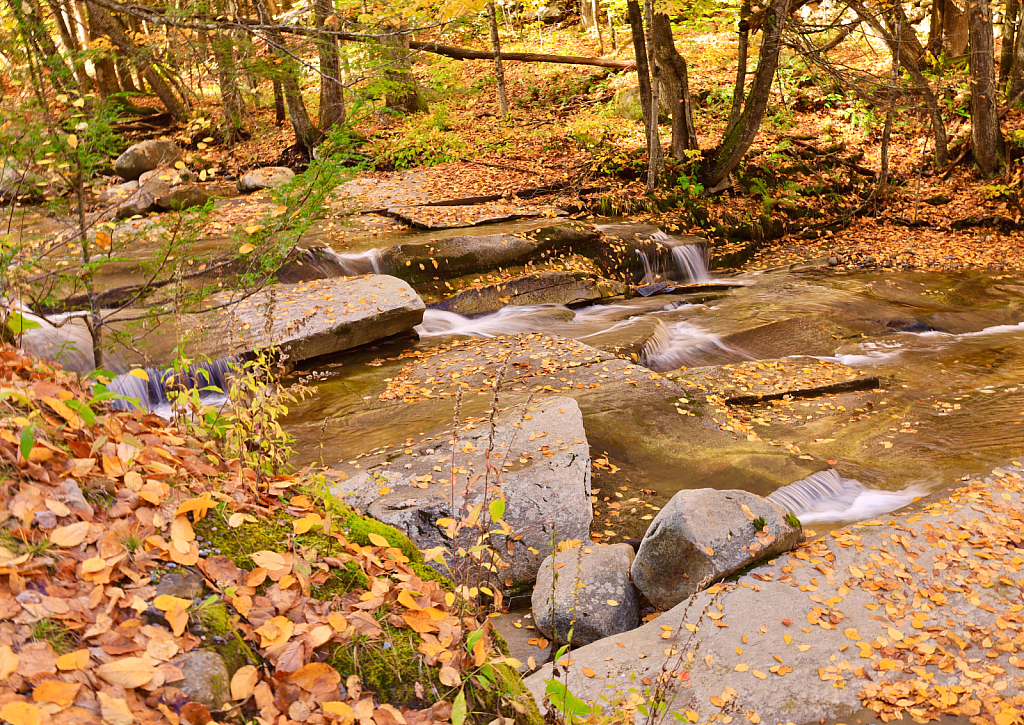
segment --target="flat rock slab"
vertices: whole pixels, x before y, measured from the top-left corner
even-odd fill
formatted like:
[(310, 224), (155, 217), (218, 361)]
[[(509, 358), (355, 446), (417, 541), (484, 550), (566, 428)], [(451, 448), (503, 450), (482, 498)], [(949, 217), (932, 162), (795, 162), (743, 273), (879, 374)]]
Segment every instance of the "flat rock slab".
[[(480, 574), (472, 558), (451, 556), (452, 541), (446, 534), (446, 520), (468, 518), (470, 510), (481, 503), (505, 498), (503, 519), (512, 531), (508, 534), (491, 532), (490, 540), (505, 560), (494, 578), (499, 587), (533, 581), (554, 540), (573, 539), (588, 540), (593, 515), (590, 500), (590, 455), (579, 407), (570, 397), (552, 397), (512, 407), (496, 417), (494, 429), (486, 423), (459, 430), (453, 451), (450, 432), (436, 431), (432, 440), (372, 458), (340, 468), (349, 477), (331, 491), (374, 518), (404, 531), (423, 551), (439, 547), (446, 551), (439, 570), (462, 572), (472, 579)], [(478, 542), (480, 530), (472, 525), (455, 536), (459, 546), (468, 550)], [(481, 515), (485, 531), (500, 529), (489, 506)]]
[(416, 228), (434, 230), (459, 228), (541, 217), (552, 217), (565, 216), (568, 212), (549, 205), (532, 205), (524, 203), (510, 203), (503, 200), (470, 205), (407, 206), (390, 207), (387, 211), (388, 215)]
[(372, 275), (364, 277), (314, 280), (302, 283), (273, 285), (233, 305), (228, 295), (218, 295), (209, 301), (210, 307), (223, 303), (227, 306), (190, 316), (188, 321), (196, 334), (190, 344), (194, 351), (213, 358), (240, 354), (259, 348), (273, 345), (286, 351), (293, 362), (336, 353), (409, 331), (423, 320), (424, 303), (407, 284), (396, 278), (383, 275)]
[(590, 302), (621, 294), (625, 291), (625, 285), (619, 282), (604, 279), (581, 273), (549, 271), (515, 277), (503, 282), (464, 290), (431, 307), (467, 316), (473, 316), (491, 313), (508, 306), (519, 305), (554, 304), (569, 306), (585, 302)]
[(829, 394), (876, 388), (879, 383), (878, 378), (840, 363), (825, 361), (810, 357), (796, 357), (773, 360), (762, 360), (707, 367), (691, 368), (669, 375), (685, 388), (720, 397), (728, 404), (749, 404), (786, 397), (812, 397)]
[[(669, 710), (686, 712), (690, 723), (722, 722), (723, 709), (741, 722), (817, 724), (821, 718), (845, 720), (866, 705), (887, 720), (938, 719), (940, 715), (981, 716), (973, 722), (1000, 722), (1000, 713), (1021, 708), (1023, 660), (1019, 643), (1024, 634), (1019, 585), (1021, 563), (1020, 532), (1024, 526), (1024, 468), (1013, 465), (908, 511), (833, 532), (740, 577), (699, 594), (636, 630), (601, 640), (572, 652), (568, 673), (561, 678), (575, 695), (592, 702), (640, 689), (639, 682), (665, 677)], [(543, 700), (550, 664), (525, 680), (539, 702)]]
[(343, 198), (349, 208), (378, 210), (393, 207), (418, 206), (448, 200), (511, 194), (518, 190), (540, 186), (551, 181), (538, 175), (510, 170), (498, 170), (475, 164), (452, 162), (427, 168), (361, 176), (346, 182), (336, 189), (337, 195)]

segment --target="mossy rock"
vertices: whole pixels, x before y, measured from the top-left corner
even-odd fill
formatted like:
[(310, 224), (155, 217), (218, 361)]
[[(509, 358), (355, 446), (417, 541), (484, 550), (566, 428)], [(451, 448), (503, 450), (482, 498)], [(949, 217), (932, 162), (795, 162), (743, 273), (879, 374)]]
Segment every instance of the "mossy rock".
[[(191, 612), (192, 619), (207, 633), (204, 648), (214, 651), (221, 656), (230, 675), (234, 675), (237, 670), (244, 666), (258, 664), (261, 660), (244, 640), (239, 631), (232, 621), (232, 617), (225, 603), (217, 597), (209, 597)], [(220, 642), (214, 641), (214, 637), (220, 638)]]

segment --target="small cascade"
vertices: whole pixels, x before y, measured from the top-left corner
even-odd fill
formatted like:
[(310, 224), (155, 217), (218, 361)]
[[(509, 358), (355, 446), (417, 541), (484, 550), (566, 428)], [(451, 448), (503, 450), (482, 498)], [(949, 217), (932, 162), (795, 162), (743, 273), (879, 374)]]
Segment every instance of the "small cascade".
[[(114, 409), (126, 410), (136, 407), (166, 416), (170, 413), (169, 390), (184, 388), (188, 390), (198, 389), (202, 403), (215, 406), (226, 400), (226, 393), (229, 389), (232, 367), (237, 362), (235, 358), (225, 357), (209, 362), (196, 364), (183, 371), (168, 369), (146, 368), (147, 380), (128, 373), (120, 375), (109, 384), (108, 389), (131, 400), (115, 399), (111, 401)], [(134, 406), (132, 400), (138, 402)]]
[(647, 255), (643, 250), (637, 249), (636, 253), (642, 263), (644, 271), (644, 275), (641, 284), (651, 284), (656, 283), (657, 275), (653, 269)]
[(664, 372), (697, 365), (719, 364), (724, 362), (749, 359), (745, 353), (724, 343), (719, 336), (707, 332), (689, 322), (682, 321), (667, 325), (660, 325), (648, 342), (644, 345), (640, 359), (641, 364), (657, 372)]
[(361, 276), (367, 274), (386, 274), (385, 266), (381, 252), (377, 249), (373, 249), (360, 253), (339, 253), (329, 247), (317, 247), (306, 251), (316, 261), (308, 262), (316, 266), (325, 266), (324, 262), (337, 267), (328, 276)]
[(694, 283), (706, 283), (714, 280), (709, 272), (709, 265), (710, 261), (707, 247), (700, 244), (684, 244), (665, 232), (659, 231), (651, 236), (651, 240), (670, 247), (679, 281)]
[(556, 316), (571, 316), (571, 311), (561, 305), (531, 305), (509, 306), (490, 314), (471, 319), (450, 311), (431, 309), (425, 311), (422, 323), (414, 329), (421, 338), (454, 335), (488, 338), (503, 335), (511, 335), (541, 330), (551, 324)]
[(899, 491), (887, 491), (867, 488), (857, 480), (843, 478), (835, 469), (828, 469), (780, 488), (768, 495), (768, 499), (796, 515), (803, 524), (824, 522), (857, 521), (888, 513), (911, 503), (926, 492), (916, 486)]

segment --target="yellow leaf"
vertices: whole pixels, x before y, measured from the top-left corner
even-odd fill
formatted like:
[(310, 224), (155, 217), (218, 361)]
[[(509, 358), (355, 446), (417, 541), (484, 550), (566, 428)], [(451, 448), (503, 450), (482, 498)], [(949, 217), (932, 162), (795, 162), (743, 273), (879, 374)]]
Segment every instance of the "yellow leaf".
[(66, 139), (67, 144), (72, 150), (77, 149), (79, 145), (79, 141), (76, 134), (69, 134)]
[(390, 546), (389, 542), (382, 536), (378, 534), (374, 533), (368, 533), (367, 537), (373, 545), (386, 548)]
[(137, 657), (127, 657), (102, 665), (96, 669), (96, 673), (110, 684), (130, 688), (140, 687), (151, 682), (155, 673), (155, 668), (147, 661)]
[(844, 631), (844, 635), (849, 639), (853, 641), (861, 640), (861, 637), (857, 629), (855, 628), (849, 628)]
[(101, 709), (102, 721), (108, 725), (133, 725), (137, 720), (124, 699), (113, 697), (102, 691), (97, 693)]
[(19, 665), (19, 657), (13, 651), (9, 645), (4, 645), (0, 647), (0, 681), (7, 679), (12, 674), (16, 671)]
[(287, 206), (281, 205), (276, 207), (271, 211), (270, 216), (272, 218), (276, 218), (286, 213), (288, 209)]
[(156, 597), (153, 601), (153, 606), (162, 611), (166, 612), (176, 607), (186, 607), (190, 605), (192, 601), (164, 594)]
[(247, 234), (251, 235), (262, 229), (262, 225), (250, 225), (243, 228), (243, 230)]
[(97, 231), (94, 241), (97, 247), (104, 251), (109, 250), (112, 244), (112, 239), (109, 233), (102, 231)]
[(735, 671), (740, 672), (745, 672), (749, 670), (749, 665), (744, 663), (736, 664)]
[(619, 606), (619, 602), (615, 600), (611, 599), (606, 600), (606, 602), (609, 606), (613, 606), (614, 607)]
[(148, 382), (149, 380), (149, 376), (146, 370), (141, 368), (134, 368), (129, 371), (129, 374), (135, 377)]
[(752, 674), (756, 677), (760, 679), (765, 679), (767, 678), (767, 674), (763, 672), (755, 670), (752, 670)]
[(894, 641), (903, 641), (904, 637), (903, 633), (896, 629), (891, 627), (888, 627), (887, 631), (889, 638)]
[(243, 700), (251, 695), (259, 679), (259, 674), (257, 668), (251, 665), (247, 665), (238, 669), (232, 678), (230, 684), (231, 696), (233, 700)]
[(594, 670), (586, 667), (582, 667), (581, 670), (584, 676), (591, 678), (595, 677), (596, 673)]
[(88, 649), (82, 649), (62, 655), (56, 661), (57, 668), (62, 671), (80, 670), (85, 669), (90, 660), (90, 654)]
[(333, 629), (338, 632), (343, 632), (348, 628), (348, 623), (341, 612), (331, 612), (328, 617), (328, 622)]
[(55, 679), (47, 679), (36, 685), (32, 693), (33, 701), (39, 703), (52, 703), (65, 707), (73, 703), (81, 687), (81, 683), (67, 682)]
[(407, 590), (402, 590), (397, 597), (397, 601), (408, 609), (415, 610), (421, 610), (422, 608), (416, 602), (411, 593)]
[(72, 548), (77, 546), (83, 542), (89, 531), (89, 522), (82, 521), (77, 523), (58, 527), (52, 530), (49, 535), (50, 542), (54, 545), (61, 548)]
[(83, 422), (80, 416), (72, 410), (63, 402), (55, 398), (47, 397), (42, 400), (66, 420), (69, 426), (76, 429), (81, 427)]
[(343, 725), (354, 721), (354, 714), (352, 709), (347, 703), (338, 701), (322, 702), (323, 713), (330, 718), (341, 720)]
[(308, 532), (314, 528), (323, 526), (323, 518), (318, 514), (312, 512), (307, 514), (302, 518), (293, 521), (293, 527), (296, 534), (303, 534)]
[(238, 248), (238, 253), (244, 255), (250, 254), (256, 247), (250, 243), (245, 243)]
[(233, 513), (228, 520), (228, 526), (231, 528), (238, 528), (247, 522), (250, 523), (254, 523), (258, 520), (253, 516), (249, 514), (239, 513)]
[(378, 495), (382, 495), (380, 496), (386, 495), (391, 492), (391, 488), (386, 486), (378, 489)]
[(276, 616), (254, 631), (261, 636), (261, 647), (264, 648), (284, 643), (288, 641), (293, 634), (295, 626), (292, 621), (283, 616)]
[(714, 552), (713, 548), (709, 545), (705, 545), (705, 550), (708, 556), (714, 556)]
[(11, 725), (41, 725), (42, 719), (41, 711), (36, 705), (25, 702), (9, 702), (0, 709), (0, 718)]
[(1020, 713), (1014, 709), (1006, 709), (997, 714), (994, 718), (996, 725), (1013, 725), (1017, 720)]

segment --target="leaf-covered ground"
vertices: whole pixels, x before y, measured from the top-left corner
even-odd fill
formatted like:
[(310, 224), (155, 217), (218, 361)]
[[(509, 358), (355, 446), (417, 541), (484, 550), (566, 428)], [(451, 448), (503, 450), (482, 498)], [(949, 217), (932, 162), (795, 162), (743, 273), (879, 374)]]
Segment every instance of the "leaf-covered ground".
[[(149, 414), (108, 411), (76, 377), (5, 346), (0, 352), (0, 507), (0, 718), (14, 725), (158, 723), (204, 725), (211, 719), (273, 723), (408, 725), (464, 721), (479, 712), (527, 723), (536, 711), (512, 669), (502, 657), (489, 624), (429, 566), (409, 540), (395, 530), (362, 517), (325, 494), (325, 480), (311, 475), (279, 476), (260, 486), (253, 471), (221, 456), (215, 443)], [(230, 677), (210, 704), (191, 703), (183, 691), (183, 657), (208, 647), (225, 657)], [(200, 596), (161, 593), (161, 581), (183, 576), (198, 580)]]

